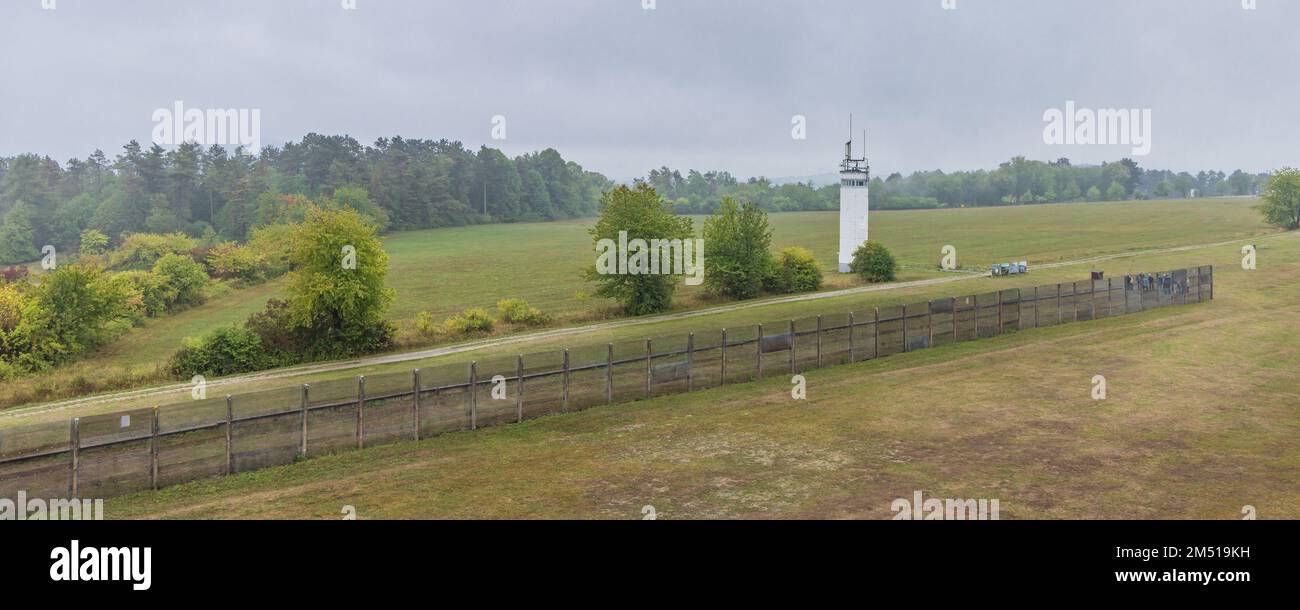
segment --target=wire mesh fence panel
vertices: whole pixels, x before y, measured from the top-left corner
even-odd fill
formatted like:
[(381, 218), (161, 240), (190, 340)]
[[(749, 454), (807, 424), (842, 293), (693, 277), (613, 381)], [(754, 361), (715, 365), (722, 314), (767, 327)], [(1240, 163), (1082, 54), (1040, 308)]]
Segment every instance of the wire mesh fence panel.
[(158, 437), (158, 483), (160, 487), (224, 474), (226, 469), (226, 433), (223, 425), (209, 428)]
[(70, 425), (68, 421), (55, 422), (29, 425), (5, 429), (0, 429), (0, 459), (22, 456), (67, 449), (70, 443)]
[(877, 349), (878, 356), (887, 356), (904, 351), (903, 332), (903, 319), (904, 308), (900, 306), (879, 307), (880, 316), (877, 324), (878, 340)]
[(687, 358), (688, 334), (658, 337), (654, 338), (652, 344), (653, 348), (650, 369), (650, 382), (651, 394), (655, 396), (682, 392), (686, 391), (689, 377), (691, 373)]
[(1018, 290), (1005, 290), (1000, 293), (1001, 305), (1000, 313), (1001, 325), (999, 331), (1001, 333), (1017, 331), (1020, 327), (1020, 304), (1021, 292)]
[(446, 433), (467, 430), (471, 428), (471, 414), (469, 404), (468, 386), (446, 388), (445, 386), (438, 389), (426, 389), (421, 391), (420, 420), (420, 437), (426, 438)]
[(1126, 303), (1125, 305), (1126, 293), (1123, 278), (1108, 278), (1107, 313), (1107, 317), (1124, 315), (1126, 312)]
[(803, 372), (817, 368), (818, 340), (818, 320), (816, 316), (797, 319), (794, 322), (794, 368), (796, 372)]
[(307, 413), (307, 455), (313, 457), (321, 456), (357, 448), (357, 401), (330, 404), (329, 406), (315, 407)]
[(1210, 301), (1213, 297), (1214, 282), (1213, 275), (1213, 267), (1199, 267), (1197, 271), (1197, 288), (1198, 302)]
[(369, 446), (413, 439), (415, 427), (414, 394), (408, 389), (405, 394), (373, 399), (367, 398), (364, 405), (363, 430), (365, 446)]
[(1018, 330), (1024, 330), (1034, 328), (1034, 307), (1036, 303), (1036, 298), (1031, 289), (1021, 292), (1020, 298), (1017, 309)]
[(758, 327), (756, 325), (727, 328), (726, 371), (726, 382), (731, 383), (751, 381), (757, 379), (758, 360), (760, 356), (758, 334)]
[(955, 298), (942, 298), (930, 302), (931, 313), (930, 318), (931, 345), (936, 347), (950, 344), (956, 342), (953, 333)]
[(1172, 283), (1172, 303), (1181, 305), (1190, 302), (1188, 296), (1191, 292), (1192, 288), (1192, 276), (1196, 274), (1194, 269), (1179, 269), (1171, 272), (1172, 276), (1171, 285)]
[(847, 313), (823, 315), (822, 325), (823, 329), (822, 337), (821, 356), (821, 366), (833, 366), (849, 362), (849, 317)]
[(83, 417), (79, 418), (80, 442), (83, 447), (110, 443), (147, 437), (151, 435), (153, 409), (145, 408), (135, 410)]
[(1092, 313), (1093, 319), (1101, 319), (1109, 316), (1108, 305), (1109, 297), (1107, 280), (1090, 280), (1090, 293), (1089, 308)]
[(954, 309), (955, 325), (954, 336), (956, 341), (969, 341), (978, 337), (978, 311), (975, 296), (961, 296), (954, 299)]
[(358, 398), (359, 389), (357, 377), (353, 376), (310, 383), (308, 390), (309, 402), (310, 406), (331, 405), (354, 401)]
[(227, 402), (225, 396), (217, 396), (199, 400), (192, 400), (163, 406), (159, 408), (159, 429), (161, 433), (167, 433), (207, 426), (225, 421)]
[(637, 399), (645, 396), (645, 365), (646, 345), (645, 340), (621, 341), (613, 344), (613, 389), (612, 393), (614, 402), (625, 402)]
[(568, 408), (571, 412), (606, 403), (606, 369), (608, 358), (608, 346), (603, 344), (576, 347), (569, 350), (570, 360), (570, 368), (568, 390)]
[(413, 389), (414, 377), (410, 370), (392, 373), (365, 376), (365, 394), (366, 398), (363, 417), (364, 446), (413, 439), (415, 430), (415, 397)]
[(152, 464), (149, 439), (128, 441), (104, 446), (82, 448), (79, 453), (77, 475), (78, 483), (77, 496), (85, 498), (106, 498), (150, 489), (152, 485)]
[(912, 351), (929, 348), (932, 328), (932, 320), (928, 302), (908, 304), (904, 307), (905, 351)]
[(1074, 283), (1064, 283), (1060, 285), (1059, 299), (1060, 309), (1058, 316), (1061, 323), (1072, 323), (1077, 321), (1077, 296)]
[(569, 392), (568, 411), (578, 411), (606, 403), (606, 375), (603, 365), (599, 366), (588, 364), (578, 370), (571, 371), (569, 378)]
[(1159, 307), (1159, 292), (1156, 284), (1157, 280), (1152, 274), (1144, 274), (1140, 292), (1142, 303), (1141, 310), (1153, 309)]
[(1069, 312), (1066, 318), (1068, 322), (1077, 322), (1091, 320), (1090, 298), (1091, 299), (1090, 287), (1088, 282), (1073, 282), (1068, 287), (1072, 295), (1069, 301)]
[(700, 390), (715, 387), (721, 385), (721, 330), (705, 330), (694, 332), (693, 349), (690, 356), (691, 366), (691, 390)]
[(976, 330), (976, 338), (982, 338), (996, 336), (999, 330), (999, 313), (1000, 297), (998, 292), (975, 295), (975, 300), (977, 311)]
[[(237, 421), (233, 424), (231, 433), (232, 473), (252, 471), (268, 467), (292, 463), (299, 454), (301, 426), (300, 412), (273, 415), (249, 421)], [(239, 403), (238, 396), (235, 402)]]
[(475, 421), (477, 427), (494, 426), (518, 421), (519, 417), (518, 411), (516, 373), (518, 361), (516, 356), (488, 358), (477, 363), (474, 405), (476, 410)]
[(878, 357), (878, 309), (873, 308), (852, 311), (855, 325), (854, 330), (854, 347), (852, 357), (853, 361), (872, 359)]
[(1061, 323), (1060, 310), (1060, 291), (1058, 285), (1046, 285), (1037, 287), (1038, 299), (1036, 314), (1037, 327), (1046, 327), (1055, 326)]
[(558, 351), (525, 355), (524, 415), (525, 419), (561, 412), (563, 404), (563, 352)]
[(19, 491), (24, 491), (31, 498), (65, 498), (69, 496), (71, 469), (71, 452), (0, 463), (0, 499), (15, 499)]
[(301, 404), (301, 391), (300, 386), (290, 386), (285, 387), (239, 394), (233, 402), (235, 419), (299, 411)]

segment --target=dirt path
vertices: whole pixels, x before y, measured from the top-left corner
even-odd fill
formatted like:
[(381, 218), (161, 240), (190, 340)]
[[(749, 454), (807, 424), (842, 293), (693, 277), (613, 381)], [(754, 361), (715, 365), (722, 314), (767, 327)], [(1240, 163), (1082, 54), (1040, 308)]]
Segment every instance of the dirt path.
[[(229, 377), (208, 382), (208, 390), (250, 382), (281, 379), (368, 366), (398, 363), (469, 352), (481, 349), (582, 334), (615, 328), (630, 327), (705, 316), (767, 306), (832, 298), (868, 293), (945, 284), (986, 277), (987, 274), (961, 273), (939, 278), (875, 285), (742, 302), (702, 309), (638, 318), (625, 319), (486, 339), (436, 348), (348, 360), (313, 364)], [(0, 419), (14, 419), (88, 406), (188, 391), (190, 383), (174, 384), (14, 408), (0, 412)], [(1050, 269), (1117, 259), (1159, 255), (1264, 241), (1297, 236), (1295, 231), (1226, 241), (1153, 249), (1129, 251), (1074, 260), (1032, 265), (1034, 269)]]

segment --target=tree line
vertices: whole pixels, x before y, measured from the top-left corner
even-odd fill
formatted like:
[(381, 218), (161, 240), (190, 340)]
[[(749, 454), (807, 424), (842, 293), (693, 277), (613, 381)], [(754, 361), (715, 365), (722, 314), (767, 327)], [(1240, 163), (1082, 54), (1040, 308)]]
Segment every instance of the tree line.
[(384, 138), (367, 147), (350, 137), (312, 134), (280, 147), (264, 147), (257, 156), (242, 149), (184, 143), (171, 150), (130, 141), (112, 160), (102, 151), (61, 164), (47, 156), (25, 154), (0, 159), (0, 264), (37, 259), (41, 246), (75, 249), (83, 230), (95, 229), (118, 243), (131, 233), (185, 233), (212, 243), (221, 240), (245, 241), (254, 229), (283, 220), (287, 210), (302, 209), (306, 201), (333, 200), (344, 194), (347, 208), (362, 195), (373, 210), (358, 209), (384, 227), (415, 229), (497, 222), (544, 221), (595, 215), (600, 194), (612, 186), (611, 180), (567, 160), (552, 148), (512, 158), (486, 145), (475, 152), (454, 141)]
[[(1074, 166), (1067, 157), (1045, 162), (1018, 156), (991, 170), (944, 172), (940, 170), (914, 172), (908, 176), (898, 173), (869, 181), (872, 209), (900, 209), (972, 207), (1077, 201), (1111, 201), (1133, 199), (1258, 195), (1269, 175), (1251, 174), (1238, 169), (1231, 174), (1214, 170), (1191, 173), (1143, 169), (1131, 158), (1095, 166)], [(712, 214), (726, 197), (756, 203), (766, 212), (838, 210), (839, 184), (817, 187), (813, 182), (776, 184), (766, 178), (751, 178), (742, 182), (726, 171), (680, 171), (663, 167), (651, 171), (643, 180), (675, 205), (680, 214)]]

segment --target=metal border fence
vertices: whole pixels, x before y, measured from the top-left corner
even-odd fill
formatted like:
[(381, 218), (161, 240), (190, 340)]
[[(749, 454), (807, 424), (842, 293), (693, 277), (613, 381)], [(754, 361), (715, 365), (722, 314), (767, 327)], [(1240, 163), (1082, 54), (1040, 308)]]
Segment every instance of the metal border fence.
[(399, 373), (342, 379), (102, 415), (74, 418), (66, 425), (37, 425), (0, 431), (0, 497), (13, 497), (22, 489), (31, 497), (109, 497), (204, 478), (260, 469), (311, 457), (402, 440), (419, 440), (443, 433), (518, 422), (537, 417), (642, 398), (703, 389), (994, 336), (1007, 332), (1124, 315), (1158, 307), (1203, 302), (1213, 299), (1213, 267), (1205, 266), (1166, 272), (1008, 290), (762, 324), (483, 360)]

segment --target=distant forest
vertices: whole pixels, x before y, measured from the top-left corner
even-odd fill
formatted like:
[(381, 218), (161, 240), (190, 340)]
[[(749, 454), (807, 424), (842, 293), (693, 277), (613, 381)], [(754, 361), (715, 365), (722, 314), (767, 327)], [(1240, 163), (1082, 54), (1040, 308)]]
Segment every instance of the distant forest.
[[(1094, 166), (1074, 166), (1067, 158), (1045, 163), (1016, 157), (993, 170), (945, 172), (939, 170), (915, 172), (907, 176), (898, 173), (870, 179), (870, 198), (872, 209), (909, 209), (990, 206), (1079, 201), (1103, 201), (1243, 195), (1255, 195), (1267, 179), (1268, 173), (1252, 174), (1238, 170), (1229, 175), (1221, 171), (1202, 171), (1195, 175), (1164, 170), (1146, 170), (1130, 159)], [(681, 172), (665, 167), (651, 171), (645, 180), (662, 195), (675, 202), (683, 213), (711, 213), (724, 196), (757, 202), (767, 211), (838, 210), (839, 186), (792, 183), (775, 186), (767, 178), (752, 178), (742, 183), (727, 172)]]
[[(547, 221), (596, 215), (601, 194), (615, 183), (564, 158), (553, 148), (512, 158), (496, 149), (482, 146), (476, 153), (458, 142), (383, 138), (366, 147), (351, 137), (309, 134), (299, 141), (264, 149), (258, 154), (186, 142), (172, 150), (130, 142), (111, 160), (101, 151), (61, 164), (46, 156), (26, 154), (0, 159), (0, 265), (35, 260), (47, 243), (65, 252), (77, 249), (82, 231), (91, 228), (109, 237), (115, 246), (132, 233), (184, 233), (211, 243), (220, 240), (245, 241), (253, 228), (298, 219), (309, 204), (352, 207), (371, 218), (383, 230), (402, 230), (501, 222)], [(1256, 194), (1267, 175), (1205, 170), (1195, 175), (1143, 169), (1130, 159), (1098, 166), (1072, 166), (1067, 158), (1045, 163), (1017, 157), (990, 171), (956, 172), (929, 171), (871, 179), (871, 203), (874, 209), (906, 209), (1153, 198)], [(838, 207), (838, 185), (774, 184), (766, 178), (737, 179), (726, 171), (676, 171), (663, 166), (642, 178), (685, 214), (711, 214), (725, 196), (757, 203), (768, 212), (834, 210)]]

